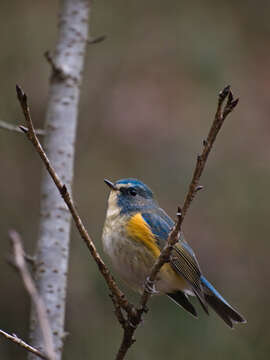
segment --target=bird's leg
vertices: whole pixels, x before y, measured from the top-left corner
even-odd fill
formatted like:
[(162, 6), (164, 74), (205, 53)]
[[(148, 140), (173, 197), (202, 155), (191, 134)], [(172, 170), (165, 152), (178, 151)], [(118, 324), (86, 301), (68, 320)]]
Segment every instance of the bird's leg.
[(146, 292), (150, 294), (151, 295), (157, 294), (159, 292), (156, 289), (156, 287), (154, 281), (150, 280), (150, 279), (148, 276), (145, 281), (145, 288)]

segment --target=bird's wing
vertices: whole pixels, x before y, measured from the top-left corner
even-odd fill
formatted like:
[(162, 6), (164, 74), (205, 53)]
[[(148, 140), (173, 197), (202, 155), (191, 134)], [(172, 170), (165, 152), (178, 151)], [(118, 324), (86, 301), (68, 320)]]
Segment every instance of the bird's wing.
[(155, 210), (155, 213), (151, 212), (146, 212), (141, 214), (144, 220), (147, 224), (151, 231), (154, 235), (157, 243), (160, 249), (162, 249), (163, 248), (165, 244), (171, 229), (174, 225), (173, 221), (162, 209), (158, 209), (158, 211)]
[[(192, 249), (183, 238), (183, 236), (180, 236), (180, 240), (174, 247), (172, 251), (170, 263), (171, 267), (189, 283), (193, 291), (198, 298), (204, 310), (208, 313), (200, 278), (201, 277), (201, 273), (199, 265), (195, 255)], [(142, 216), (151, 230), (155, 237), (158, 245), (161, 250), (164, 246), (169, 234), (174, 224), (173, 220), (160, 208), (159, 211), (154, 213), (150, 212), (143, 213)]]

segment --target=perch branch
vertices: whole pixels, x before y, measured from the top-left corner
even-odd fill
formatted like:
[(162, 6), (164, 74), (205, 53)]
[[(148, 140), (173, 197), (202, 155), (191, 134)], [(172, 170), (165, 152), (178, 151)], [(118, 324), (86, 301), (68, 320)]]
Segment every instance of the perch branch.
[[(238, 99), (234, 100), (232, 93), (229, 86), (226, 86), (219, 94), (217, 110), (211, 127), (206, 140), (203, 143), (204, 146), (202, 154), (197, 157), (197, 162), (189, 188), (189, 189), (184, 202), (183, 210), (178, 206), (177, 221), (170, 233), (166, 243), (159, 256), (152, 268), (150, 274), (145, 283), (144, 290), (140, 302), (140, 306), (133, 315), (128, 314), (128, 318), (123, 327), (124, 331), (122, 340), (116, 359), (120, 360), (124, 359), (125, 355), (134, 342), (133, 335), (137, 327), (141, 323), (143, 313), (147, 311), (147, 303), (151, 295), (149, 291), (149, 285), (154, 291), (154, 285), (156, 277), (161, 268), (165, 263), (170, 261), (171, 251), (178, 240), (180, 236), (182, 224), (188, 209), (197, 192), (203, 188), (198, 184), (210, 152), (212, 148), (217, 135), (225, 119), (238, 103)], [(227, 97), (227, 102), (223, 108), (223, 104)]]
[[(224, 89), (219, 95), (217, 111), (212, 125), (206, 140), (202, 143), (204, 147), (201, 155), (198, 156), (196, 165), (186, 198), (184, 204), (183, 209), (178, 208), (177, 219), (176, 223), (170, 233), (167, 241), (152, 269), (149, 276), (145, 282), (144, 291), (141, 298), (139, 307), (136, 308), (128, 302), (125, 296), (117, 286), (109, 271), (97, 251), (91, 238), (87, 232), (80, 218), (66, 187), (60, 180), (52, 167), (35, 134), (25, 93), (17, 85), (17, 93), (25, 118), (28, 128), (20, 127), (26, 134), (28, 138), (32, 143), (39, 154), (47, 169), (71, 213), (80, 234), (86, 244), (98, 266), (112, 294), (112, 299), (115, 309), (115, 313), (124, 331), (122, 341), (115, 360), (123, 360), (130, 346), (135, 342), (133, 335), (142, 320), (143, 313), (147, 311), (147, 303), (151, 295), (149, 292), (149, 287), (153, 289), (155, 280), (158, 273), (161, 268), (165, 263), (170, 261), (171, 252), (180, 235), (183, 221), (189, 207), (195, 195), (203, 187), (198, 184), (210, 152), (212, 148), (217, 135), (225, 119), (238, 103), (238, 99), (234, 100), (229, 86)], [(227, 97), (227, 104), (223, 107), (224, 102)]]
[(128, 319), (122, 325), (124, 332), (121, 344), (117, 354), (116, 360), (123, 360), (129, 348), (135, 341), (133, 335), (136, 330), (138, 325), (141, 323), (143, 314), (148, 311), (147, 307), (147, 303), (151, 296), (151, 288), (154, 292), (154, 283), (157, 275), (163, 265), (170, 260), (171, 251), (178, 240), (181, 229), (181, 226), (183, 219), (180, 207), (178, 207), (177, 218), (176, 224), (171, 231), (169, 235), (166, 243), (155, 263), (152, 268), (149, 276), (146, 280), (143, 293), (140, 300), (140, 306), (136, 310), (135, 314), (128, 314)]
[(170, 261), (170, 257), (173, 247), (179, 239), (181, 227), (183, 221), (182, 212), (180, 207), (178, 207), (177, 220), (174, 226), (169, 235), (166, 243), (154, 265), (148, 278), (145, 285), (144, 290), (140, 303), (141, 307), (141, 311), (145, 311), (146, 305), (151, 295), (151, 292), (147, 291), (148, 283), (150, 286), (154, 286), (155, 279), (162, 266), (166, 263)]
[(4, 336), (7, 339), (11, 341), (21, 347), (39, 357), (42, 359), (49, 360), (49, 358), (44, 354), (37, 349), (28, 344), (17, 336), (17, 335), (13, 333), (12, 335), (0, 329), (0, 334)]
[(22, 278), (23, 284), (29, 295), (36, 309), (37, 315), (40, 325), (43, 337), (45, 350), (47, 355), (47, 358), (51, 360), (55, 360), (55, 354), (54, 350), (53, 339), (51, 329), (48, 320), (45, 306), (42, 300), (39, 295), (33, 280), (27, 267), (25, 261), (24, 250), (22, 244), (21, 239), (19, 235), (16, 231), (10, 229), (9, 234), (13, 248), (14, 258), (14, 264), (18, 270)]

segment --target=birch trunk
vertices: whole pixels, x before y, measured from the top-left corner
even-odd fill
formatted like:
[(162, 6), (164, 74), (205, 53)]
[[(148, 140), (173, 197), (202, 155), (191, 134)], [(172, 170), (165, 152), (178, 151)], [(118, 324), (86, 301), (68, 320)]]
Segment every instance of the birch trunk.
[[(87, 0), (61, 0), (59, 12), (59, 33), (55, 51), (52, 62), (52, 72), (51, 76), (45, 127), (46, 133), (44, 140), (44, 148), (56, 171), (69, 190), (72, 186), (74, 153), (81, 79), (83, 69), (85, 52), (88, 35), (88, 27), (89, 5)], [(37, 245), (35, 276), (39, 292), (44, 301), (52, 330), (57, 360), (61, 359), (63, 346), (66, 294), (69, 251), (69, 245), (71, 218), (68, 210), (46, 170), (42, 174), (41, 195), (41, 210), (39, 234)], [(31, 344), (43, 351), (43, 340), (34, 310), (32, 308), (30, 331)], [(29, 354), (29, 360), (38, 359), (35, 355)]]

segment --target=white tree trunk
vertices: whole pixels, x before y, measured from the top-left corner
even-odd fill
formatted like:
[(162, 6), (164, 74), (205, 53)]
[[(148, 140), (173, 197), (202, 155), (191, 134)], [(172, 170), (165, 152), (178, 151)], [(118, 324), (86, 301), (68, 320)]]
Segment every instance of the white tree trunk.
[[(73, 178), (73, 166), (75, 147), (75, 142), (81, 79), (83, 69), (85, 52), (88, 35), (88, 25), (89, 7), (88, 0), (61, 0), (59, 12), (59, 29), (58, 40), (52, 62), (52, 73), (47, 107), (44, 143), (44, 148), (51, 162), (61, 179), (70, 190)], [(42, 176), (41, 193), (41, 212), (39, 234), (36, 255), (36, 266), (35, 275), (39, 292), (44, 301), (52, 330), (57, 360), (61, 359), (63, 345), (66, 293), (69, 250), (70, 227), (71, 217), (57, 189), (45, 169)], [(30, 336), (32, 345), (43, 351), (43, 338), (32, 308)], [(35, 355), (29, 354), (29, 360), (38, 359)]]

